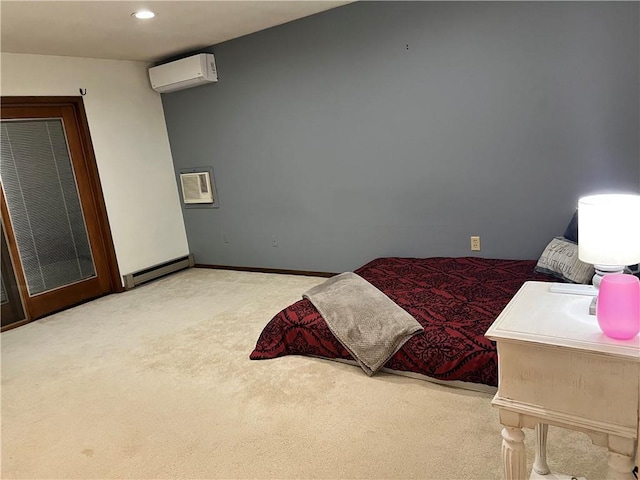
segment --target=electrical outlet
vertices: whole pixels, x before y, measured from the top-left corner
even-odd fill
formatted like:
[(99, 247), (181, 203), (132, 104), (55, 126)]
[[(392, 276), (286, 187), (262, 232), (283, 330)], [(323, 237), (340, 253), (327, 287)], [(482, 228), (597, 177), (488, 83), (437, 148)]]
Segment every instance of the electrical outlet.
[(470, 237), (471, 249), (473, 251), (479, 251), (481, 250), (480, 243), (480, 236), (472, 236)]
[(223, 238), (223, 242), (226, 244), (230, 243), (229, 240), (228, 234), (227, 233), (223, 233), (222, 238)]
[(278, 247), (278, 240), (276, 236), (273, 236), (272, 239), (272, 247)]

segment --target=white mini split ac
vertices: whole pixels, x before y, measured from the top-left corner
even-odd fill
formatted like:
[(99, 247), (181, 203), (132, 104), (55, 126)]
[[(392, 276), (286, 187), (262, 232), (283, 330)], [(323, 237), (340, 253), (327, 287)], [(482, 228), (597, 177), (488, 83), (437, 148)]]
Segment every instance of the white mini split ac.
[(201, 85), (207, 83), (218, 81), (214, 54), (202, 53), (164, 64), (149, 68), (149, 76), (152, 88), (157, 92), (164, 93), (176, 91)]
[(198, 172), (196, 173), (181, 173), (180, 178), (184, 204), (193, 204), (214, 203), (213, 193), (209, 172)]

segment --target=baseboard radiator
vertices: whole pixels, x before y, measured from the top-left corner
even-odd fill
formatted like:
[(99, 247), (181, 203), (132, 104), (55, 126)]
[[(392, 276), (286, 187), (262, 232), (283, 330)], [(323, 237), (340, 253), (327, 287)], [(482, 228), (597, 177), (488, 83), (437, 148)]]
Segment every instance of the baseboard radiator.
[(124, 289), (129, 290), (139, 285), (175, 272), (181, 270), (195, 266), (193, 254), (186, 255), (188, 256), (181, 257), (132, 273), (123, 276)]

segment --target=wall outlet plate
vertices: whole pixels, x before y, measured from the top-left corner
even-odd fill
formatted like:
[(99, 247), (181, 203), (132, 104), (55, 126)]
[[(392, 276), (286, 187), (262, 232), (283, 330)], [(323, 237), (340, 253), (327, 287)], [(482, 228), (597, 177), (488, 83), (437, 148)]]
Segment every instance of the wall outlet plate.
[(471, 250), (474, 251), (479, 251), (481, 250), (480, 241), (480, 236), (471, 236), (470, 238)]

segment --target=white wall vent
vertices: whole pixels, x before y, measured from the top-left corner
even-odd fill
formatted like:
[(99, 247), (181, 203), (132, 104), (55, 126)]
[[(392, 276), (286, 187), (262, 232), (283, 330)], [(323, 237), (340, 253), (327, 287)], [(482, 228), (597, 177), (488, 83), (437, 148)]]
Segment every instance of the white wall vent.
[(202, 53), (164, 64), (149, 68), (149, 76), (152, 88), (156, 91), (162, 93), (167, 93), (197, 86), (207, 83), (214, 82), (218, 80), (214, 54)]
[(201, 204), (214, 203), (213, 191), (211, 185), (211, 181), (209, 172), (199, 172), (195, 173), (180, 173), (180, 179), (184, 204)]

